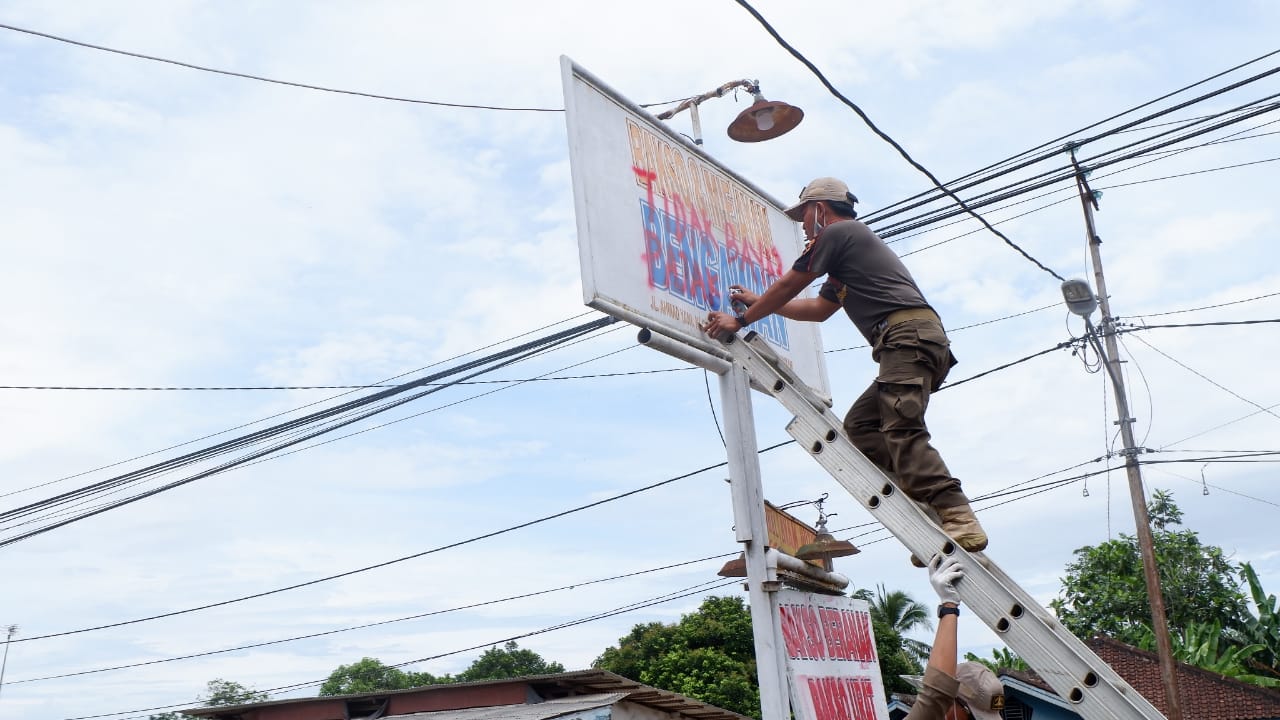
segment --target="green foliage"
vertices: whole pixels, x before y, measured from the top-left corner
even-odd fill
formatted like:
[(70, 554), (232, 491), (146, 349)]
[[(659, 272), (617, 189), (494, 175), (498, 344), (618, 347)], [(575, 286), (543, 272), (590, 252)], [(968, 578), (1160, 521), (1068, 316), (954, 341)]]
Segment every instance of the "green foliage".
[(456, 676), (455, 681), (462, 682), (559, 673), (566, 671), (564, 666), (557, 662), (548, 662), (535, 652), (527, 649), (519, 649), (516, 641), (508, 641), (502, 649), (492, 647), (485, 652), (465, 670)]
[(1241, 642), (1258, 645), (1261, 649), (1247, 661), (1251, 669), (1262, 676), (1280, 680), (1280, 609), (1278, 609), (1276, 596), (1266, 594), (1262, 587), (1256, 572), (1249, 563), (1241, 563), (1241, 576), (1249, 588), (1254, 607), (1238, 630)]
[[(1182, 516), (1169, 493), (1157, 490), (1149, 506), (1153, 529), (1153, 539), (1169, 624), (1172, 629), (1181, 630), (1195, 623), (1216, 622), (1227, 628), (1239, 628), (1248, 614), (1244, 596), (1233, 579), (1235, 568), (1219, 547), (1202, 545), (1195, 531), (1170, 529), (1180, 525)], [(1133, 645), (1140, 644), (1150, 622), (1150, 609), (1139, 551), (1135, 537), (1121, 535), (1120, 539), (1075, 550), (1076, 560), (1068, 565), (1062, 583), (1062, 595), (1050, 604), (1068, 630), (1082, 637), (1103, 634)]]
[(904, 647), (907, 640), (895, 629), (882, 619), (872, 616), (872, 627), (875, 637), (880, 669), (886, 693), (917, 693), (916, 689), (899, 676), (904, 675), (918, 675), (922, 673), (922, 665), (912, 659)]
[(593, 664), (633, 680), (681, 694), (749, 716), (758, 717), (760, 709), (750, 612), (740, 597), (712, 597), (705, 599), (697, 611), (686, 615), (676, 624), (649, 623), (637, 625), (613, 647), (608, 648)]
[[(904, 591), (886, 591), (884, 584), (879, 584), (874, 595), (868, 590), (862, 588), (853, 595), (870, 603), (870, 613), (873, 620), (892, 630), (898, 636), (897, 651), (904, 653), (909, 665), (916, 669), (905, 674), (918, 674), (928, 658), (930, 647), (928, 643), (905, 637), (905, 633), (917, 628), (932, 629), (933, 625), (931, 608), (916, 601)], [(880, 632), (877, 628), (875, 636), (880, 637)], [(880, 653), (882, 659), (886, 656)]]
[[(1259, 644), (1240, 645), (1231, 642), (1231, 632), (1225, 632), (1218, 622), (1192, 624), (1171, 635), (1171, 643), (1175, 659), (1241, 681), (1268, 687), (1280, 687), (1280, 677), (1268, 677), (1256, 674), (1251, 670), (1256, 656), (1265, 649)], [(1140, 647), (1153, 652), (1155, 648), (1154, 635), (1149, 629)]]
[[(251, 689), (239, 683), (220, 679), (208, 681), (205, 691), (197, 700), (202, 706), (227, 706), (245, 704), (267, 701), (270, 697), (268, 693)], [(176, 712), (168, 712), (149, 716), (149, 720), (190, 720), (189, 716)]]
[(992, 649), (992, 658), (988, 659), (980, 657), (973, 653), (966, 653), (964, 659), (968, 661), (981, 663), (994, 672), (1004, 669), (1026, 671), (1031, 669), (1026, 661), (1006, 647)]
[[(595, 660), (594, 666), (652, 686), (675, 692), (752, 717), (759, 717), (759, 695), (750, 612), (743, 600), (737, 597), (707, 597), (697, 611), (684, 616), (677, 624), (650, 623), (635, 625), (630, 632)], [(922, 668), (904, 649), (905, 638), (894, 626), (895, 622), (909, 628), (929, 623), (928, 612), (903, 593), (886, 593), (882, 587), (878, 598), (864, 590), (854, 595), (872, 602), (872, 620), (882, 676), (888, 692), (915, 692), (898, 676), (919, 674)]]
[(320, 688), (319, 696), (327, 696), (366, 693), (387, 690), (404, 689), (452, 681), (449, 677), (438, 678), (429, 673), (406, 672), (396, 668), (387, 666), (376, 658), (366, 657), (358, 662), (340, 666), (332, 672)]

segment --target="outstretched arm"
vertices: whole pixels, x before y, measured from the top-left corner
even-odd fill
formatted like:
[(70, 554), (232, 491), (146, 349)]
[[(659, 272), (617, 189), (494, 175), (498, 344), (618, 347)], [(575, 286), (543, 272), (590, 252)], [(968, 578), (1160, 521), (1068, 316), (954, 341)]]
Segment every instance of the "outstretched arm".
[(820, 321), (830, 317), (839, 306), (821, 298), (794, 300), (819, 274), (790, 269), (761, 295), (752, 301), (744, 314), (747, 323), (742, 323), (732, 314), (721, 312), (710, 312), (704, 331), (713, 338), (725, 332), (734, 332), (744, 326), (775, 313), (797, 320)]

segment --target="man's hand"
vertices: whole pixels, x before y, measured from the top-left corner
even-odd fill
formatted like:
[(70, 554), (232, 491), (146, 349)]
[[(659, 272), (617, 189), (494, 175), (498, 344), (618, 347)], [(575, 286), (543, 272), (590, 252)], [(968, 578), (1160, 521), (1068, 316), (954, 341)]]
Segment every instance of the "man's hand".
[(735, 284), (729, 286), (729, 292), (732, 300), (740, 301), (745, 305), (749, 307), (759, 299), (759, 295), (751, 291), (740, 285)]
[(960, 598), (955, 585), (964, 575), (963, 567), (959, 558), (955, 556), (945, 557), (941, 555), (935, 555), (929, 564), (929, 580), (937, 593), (942, 603), (960, 604)]
[(707, 317), (707, 321), (702, 327), (703, 331), (712, 338), (718, 340), (723, 334), (732, 334), (743, 327), (734, 315), (722, 312), (710, 312)]

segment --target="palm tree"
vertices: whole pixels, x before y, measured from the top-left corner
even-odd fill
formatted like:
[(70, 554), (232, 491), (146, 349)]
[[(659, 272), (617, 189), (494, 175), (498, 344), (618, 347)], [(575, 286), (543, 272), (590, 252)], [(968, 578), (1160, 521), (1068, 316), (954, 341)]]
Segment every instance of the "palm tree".
[(888, 592), (883, 584), (878, 584), (874, 597), (869, 590), (863, 589), (856, 592), (854, 596), (868, 601), (870, 605), (870, 613), (874, 621), (882, 622), (901, 634), (904, 653), (915, 662), (922, 666), (926, 664), (931, 647), (928, 643), (906, 637), (907, 632), (918, 627), (932, 629), (933, 625), (930, 612), (928, 607), (916, 601), (904, 591), (898, 590)]

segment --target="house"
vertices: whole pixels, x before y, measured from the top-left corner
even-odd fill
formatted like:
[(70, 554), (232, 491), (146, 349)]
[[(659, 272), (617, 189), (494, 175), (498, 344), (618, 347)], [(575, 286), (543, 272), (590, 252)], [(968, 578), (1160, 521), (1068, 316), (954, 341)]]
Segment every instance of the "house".
[[(1196, 720), (1280, 720), (1280, 691), (1245, 683), (1184, 663), (1177, 663), (1177, 678), (1183, 717)], [(1079, 716), (1073, 711), (1070, 703), (1062, 699), (1035, 673), (1002, 669), (998, 674), (1006, 692), (1005, 720), (1078, 720)], [(1168, 713), (1157, 655), (1108, 638), (1096, 637), (1087, 641), (1087, 645), (1118, 674), (1162, 713)]]
[(234, 706), (221, 706), (184, 711), (185, 715), (213, 720), (552, 720), (750, 720), (744, 716), (674, 693), (643, 685), (606, 671), (592, 670), (498, 680), (426, 686), (412, 689), (350, 695), (289, 699)]

